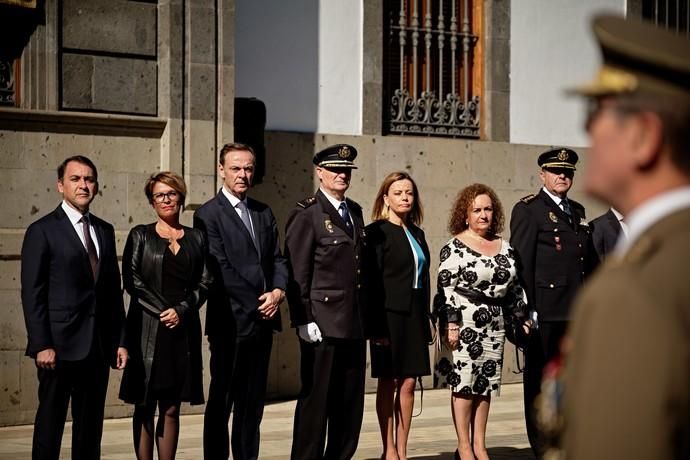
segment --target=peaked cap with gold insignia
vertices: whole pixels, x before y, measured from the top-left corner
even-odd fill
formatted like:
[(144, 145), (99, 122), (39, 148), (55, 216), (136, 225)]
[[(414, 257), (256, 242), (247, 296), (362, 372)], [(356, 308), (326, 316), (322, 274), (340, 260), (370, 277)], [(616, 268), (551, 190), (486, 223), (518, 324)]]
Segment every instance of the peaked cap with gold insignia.
[(317, 166), (325, 168), (340, 168), (357, 169), (357, 167), (353, 164), (358, 152), (354, 146), (346, 144), (337, 144), (328, 147), (315, 154), (313, 158), (313, 163)]
[(558, 147), (547, 151), (541, 154), (538, 158), (538, 165), (542, 168), (562, 168), (576, 170), (575, 164), (577, 163), (579, 157), (575, 151), (567, 148)]

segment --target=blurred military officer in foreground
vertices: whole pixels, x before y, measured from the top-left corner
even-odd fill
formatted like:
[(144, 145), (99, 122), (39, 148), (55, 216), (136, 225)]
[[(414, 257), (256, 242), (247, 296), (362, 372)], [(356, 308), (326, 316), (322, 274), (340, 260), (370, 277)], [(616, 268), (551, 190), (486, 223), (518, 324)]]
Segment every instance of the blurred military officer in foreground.
[(591, 242), (591, 233), (585, 218), (585, 209), (581, 204), (568, 198), (567, 194), (572, 186), (578, 155), (572, 150), (565, 148), (556, 148), (543, 153), (538, 157), (539, 175), (544, 187), (536, 194), (522, 198), (513, 208), (511, 219), (511, 243), (518, 255), (518, 275), (528, 297), (528, 305), (536, 319), (536, 328), (525, 351), (524, 395), (526, 424), (529, 441), (536, 455), (540, 457), (544, 448), (544, 441), (539, 435), (535, 417), (534, 402), (540, 392), (542, 375), (546, 363), (558, 355), (562, 338), (565, 332), (570, 313), (570, 307), (575, 294), (596, 264), (597, 258)]
[[(364, 226), (361, 207), (346, 196), (357, 151), (353, 146), (338, 144), (320, 151), (313, 158), (320, 184), (316, 194), (299, 202), (288, 218), (286, 229), (286, 253), (290, 262), (290, 281), (288, 287), (288, 297), (292, 325), (297, 328), (300, 341), (302, 389), (296, 408), (291, 458), (300, 460), (321, 459), (350, 459), (356, 451), (363, 416), (365, 369), (366, 365), (365, 334), (362, 316), (364, 305), (360, 295), (362, 284), (360, 264), (365, 242)], [(328, 428), (328, 443), (324, 451)]]
[(566, 413), (565, 449), (568, 460), (690, 459), (690, 287), (687, 270), (690, 247), (690, 40), (642, 22), (602, 15), (594, 20), (593, 29), (603, 53), (603, 65), (595, 81), (576, 90), (591, 102), (587, 128), (592, 141), (585, 180), (585, 190), (621, 211), (629, 225), (629, 239), (620, 245), (576, 300), (567, 356), (565, 409)]

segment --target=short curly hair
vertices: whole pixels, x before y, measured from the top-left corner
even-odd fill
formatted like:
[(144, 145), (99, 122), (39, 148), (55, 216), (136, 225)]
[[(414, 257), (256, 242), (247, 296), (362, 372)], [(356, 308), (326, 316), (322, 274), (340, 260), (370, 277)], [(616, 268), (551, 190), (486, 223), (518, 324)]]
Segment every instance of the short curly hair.
[(487, 195), (491, 200), (493, 208), (492, 222), (489, 229), (489, 233), (495, 235), (500, 234), (503, 230), (505, 221), (505, 217), (502, 205), (495, 192), (492, 188), (484, 184), (475, 183), (466, 187), (459, 192), (456, 198), (452, 209), (448, 226), (448, 230), (453, 236), (468, 228), (468, 212), (473, 203), (475, 198), (480, 195)]

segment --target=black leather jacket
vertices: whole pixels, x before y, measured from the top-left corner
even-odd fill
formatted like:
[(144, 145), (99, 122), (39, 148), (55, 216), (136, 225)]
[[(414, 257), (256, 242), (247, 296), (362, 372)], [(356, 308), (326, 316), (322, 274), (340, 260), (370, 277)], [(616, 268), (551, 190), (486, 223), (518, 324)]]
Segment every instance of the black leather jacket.
[(160, 313), (171, 307), (175, 309), (187, 334), (188, 352), (187, 367), (192, 384), (191, 403), (203, 403), (202, 367), (201, 354), (201, 327), (198, 311), (206, 300), (208, 289), (213, 279), (206, 262), (208, 251), (207, 242), (204, 233), (196, 229), (184, 227), (185, 236), (178, 242), (190, 256), (191, 264), (188, 282), (186, 288), (188, 294), (185, 300), (176, 305), (168, 305), (162, 294), (163, 257), (168, 243), (156, 235), (155, 224), (135, 226), (129, 233), (123, 256), (123, 285), (130, 297), (130, 303), (127, 318), (127, 336), (130, 361), (124, 372), (120, 393), (120, 398), (128, 402), (142, 402), (146, 400), (156, 344)]

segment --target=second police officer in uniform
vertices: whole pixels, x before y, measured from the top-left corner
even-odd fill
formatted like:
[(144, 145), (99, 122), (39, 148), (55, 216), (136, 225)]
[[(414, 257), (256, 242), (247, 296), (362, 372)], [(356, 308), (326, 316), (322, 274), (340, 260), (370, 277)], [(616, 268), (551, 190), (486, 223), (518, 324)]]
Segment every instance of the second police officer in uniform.
[(585, 218), (585, 209), (581, 204), (568, 198), (567, 194), (572, 185), (578, 157), (574, 151), (566, 148), (556, 148), (543, 153), (538, 157), (539, 175), (544, 187), (537, 194), (524, 197), (513, 208), (511, 219), (511, 235), (510, 242), (517, 252), (519, 261), (518, 274), (528, 297), (528, 303), (537, 320), (537, 328), (531, 336), (525, 354), (524, 392), (527, 429), (529, 441), (537, 456), (543, 453), (544, 441), (539, 435), (535, 417), (534, 402), (540, 392), (542, 374), (546, 363), (558, 355), (560, 343), (568, 323), (570, 306), (576, 293), (587, 276), (596, 267), (597, 257), (592, 246), (590, 229)]
[(300, 340), (302, 389), (297, 403), (291, 456), (295, 459), (347, 459), (353, 456), (357, 447), (363, 414), (366, 359), (363, 287), (361, 263), (365, 244), (365, 234), (361, 206), (344, 196), (349, 186), (357, 150), (350, 145), (337, 144), (318, 152), (313, 159), (320, 186), (315, 195), (299, 202), (288, 218), (286, 229), (286, 253), (290, 262), (290, 281), (288, 287), (288, 298), (292, 325), (297, 328)]

